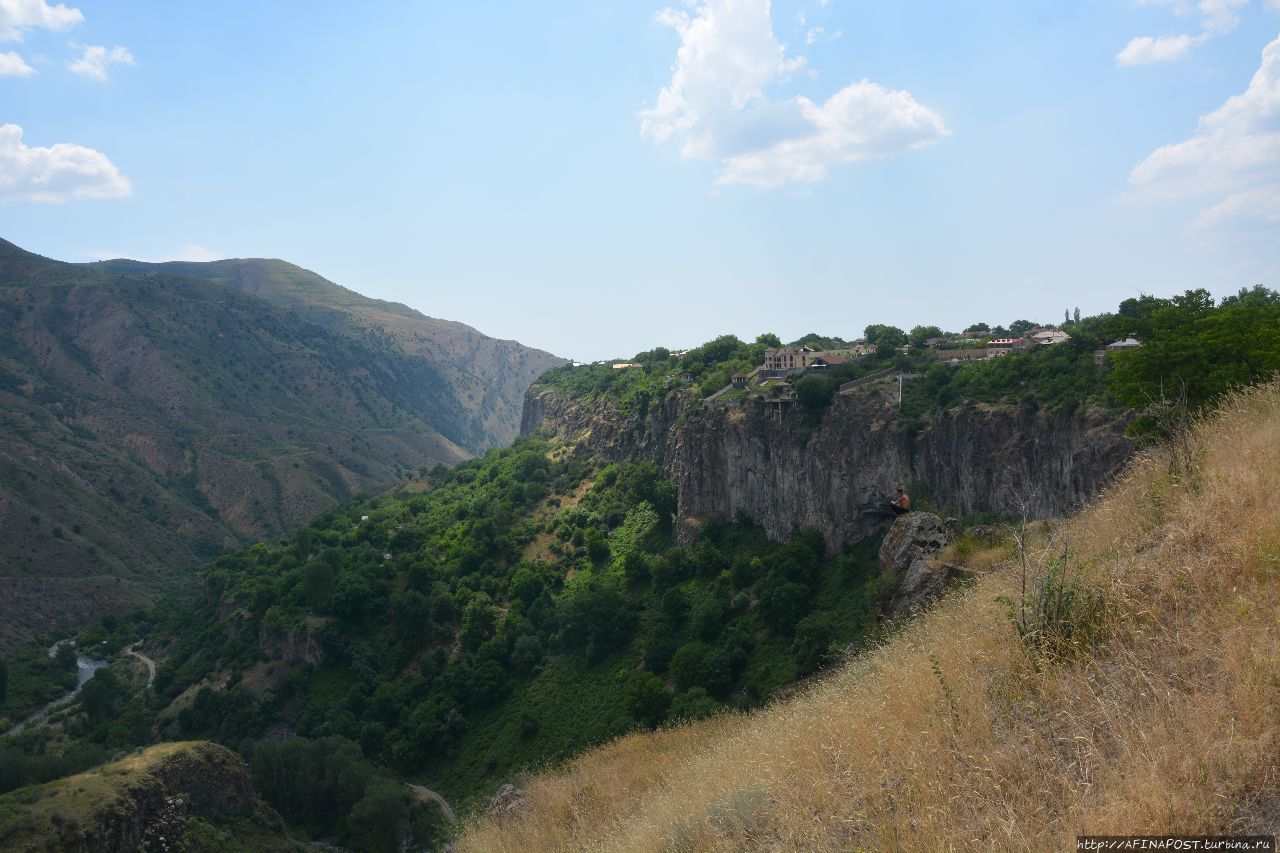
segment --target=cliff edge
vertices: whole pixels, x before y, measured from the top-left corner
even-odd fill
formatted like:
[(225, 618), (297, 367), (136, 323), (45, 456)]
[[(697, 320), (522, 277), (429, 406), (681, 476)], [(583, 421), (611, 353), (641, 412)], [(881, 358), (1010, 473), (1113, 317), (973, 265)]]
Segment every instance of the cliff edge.
[(611, 462), (649, 460), (679, 487), (678, 519), (729, 521), (743, 513), (762, 526), (771, 538), (782, 539), (798, 529), (817, 529), (833, 551), (885, 527), (885, 504), (898, 484), (953, 515), (1020, 511), (1022, 501), (1035, 517), (1063, 516), (1097, 494), (1132, 455), (1136, 445), (1124, 435), (1125, 420), (1113, 412), (1084, 408), (1070, 413), (1007, 405), (965, 404), (948, 410), (916, 432), (900, 419), (889, 394), (876, 384), (838, 394), (816, 428), (807, 424), (802, 409), (794, 408), (779, 415), (762, 399), (716, 405), (675, 393), (642, 410), (623, 411), (612, 398), (574, 399), (536, 384), (525, 396), (521, 435), (541, 432), (574, 445), (574, 453), (586, 453)]

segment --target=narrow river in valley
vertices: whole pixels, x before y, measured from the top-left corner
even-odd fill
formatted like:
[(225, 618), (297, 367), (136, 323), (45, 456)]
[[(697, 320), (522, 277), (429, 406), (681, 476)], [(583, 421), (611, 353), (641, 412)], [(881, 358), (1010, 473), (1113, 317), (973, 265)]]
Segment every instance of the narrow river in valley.
[[(53, 711), (70, 703), (90, 679), (101, 669), (108, 665), (107, 661), (90, 658), (82, 654), (77, 654), (77, 683), (74, 689), (61, 697), (49, 703), (8, 730), (4, 735), (17, 735), (29, 726), (34, 724), (45, 718)], [(57, 654), (57, 650), (61, 645), (74, 642), (69, 640), (63, 640), (53, 645), (48, 652), (51, 658)]]

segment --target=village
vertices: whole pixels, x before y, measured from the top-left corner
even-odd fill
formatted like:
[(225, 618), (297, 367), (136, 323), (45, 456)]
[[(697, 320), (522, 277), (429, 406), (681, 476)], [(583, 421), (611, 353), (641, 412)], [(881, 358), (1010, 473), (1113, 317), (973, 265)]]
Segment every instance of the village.
[[(830, 374), (839, 367), (876, 354), (877, 345), (858, 339), (848, 346), (821, 350), (805, 346), (774, 347), (765, 350), (763, 363), (750, 372), (737, 372), (732, 375), (730, 383), (708, 396), (707, 401), (725, 399), (734, 391), (744, 392), (749, 396), (762, 397), (780, 411), (796, 401), (796, 392), (792, 383), (798, 376)], [(1068, 333), (1056, 328), (1030, 327), (1019, 337), (982, 338), (964, 333), (925, 339), (920, 348), (931, 350), (939, 363), (953, 365), (997, 358), (1063, 343), (1072, 338)], [(898, 379), (900, 400), (902, 382), (922, 375), (888, 367), (841, 384), (838, 390), (845, 391), (880, 380)], [(1101, 366), (1108, 353), (1141, 347), (1139, 340), (1129, 337), (1109, 344), (1093, 353), (1094, 364)], [(905, 343), (893, 348), (904, 355), (910, 353), (912, 345)], [(615, 370), (641, 366), (633, 363), (614, 363)]]

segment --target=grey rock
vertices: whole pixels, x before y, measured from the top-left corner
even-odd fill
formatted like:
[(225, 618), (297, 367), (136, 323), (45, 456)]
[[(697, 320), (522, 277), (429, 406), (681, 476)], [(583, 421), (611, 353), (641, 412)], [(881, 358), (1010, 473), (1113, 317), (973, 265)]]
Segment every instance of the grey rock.
[(489, 804), (487, 811), (489, 815), (504, 818), (512, 817), (522, 811), (527, 802), (527, 797), (521, 789), (510, 783), (501, 786)]
[[(544, 431), (559, 439), (577, 442), (574, 452), (613, 462), (653, 461), (678, 487), (677, 520), (732, 521), (741, 513), (758, 522), (772, 539), (785, 539), (798, 529), (818, 529), (832, 552), (882, 529), (887, 522), (886, 505), (894, 487), (915, 481), (924, 485), (933, 501), (952, 507), (960, 517), (981, 512), (1015, 512), (1017, 496), (1036, 484), (1029, 508), (1034, 517), (1061, 516), (1094, 495), (1135, 451), (1122, 417), (1101, 410), (1049, 413), (1013, 406), (964, 404), (945, 411), (919, 432), (910, 431), (875, 385), (836, 395), (818, 428), (804, 431), (798, 411), (776, 418), (762, 401), (712, 406), (675, 392), (641, 413), (621, 410), (613, 400), (571, 400), (551, 389), (534, 387), (526, 397), (521, 433)], [(678, 526), (680, 542), (693, 538), (693, 530)]]

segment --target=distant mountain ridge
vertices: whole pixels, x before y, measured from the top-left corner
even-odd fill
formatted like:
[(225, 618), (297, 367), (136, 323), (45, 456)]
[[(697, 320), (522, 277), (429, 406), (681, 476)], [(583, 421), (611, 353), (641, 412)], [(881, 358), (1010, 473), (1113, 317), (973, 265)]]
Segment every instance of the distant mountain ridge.
[(518, 429), (523, 392), (538, 375), (564, 360), (510, 341), (492, 339), (463, 324), (430, 318), (401, 305), (370, 299), (281, 260), (253, 260), (160, 264), (121, 260), (76, 265), (41, 257), (0, 241), (0, 433), (0, 581), (12, 594), (0, 598), (0, 648), (40, 630), (68, 628), (182, 582), (190, 568), (228, 548), (283, 535), (351, 493), (382, 490), (423, 467), (451, 464), (512, 439)]

